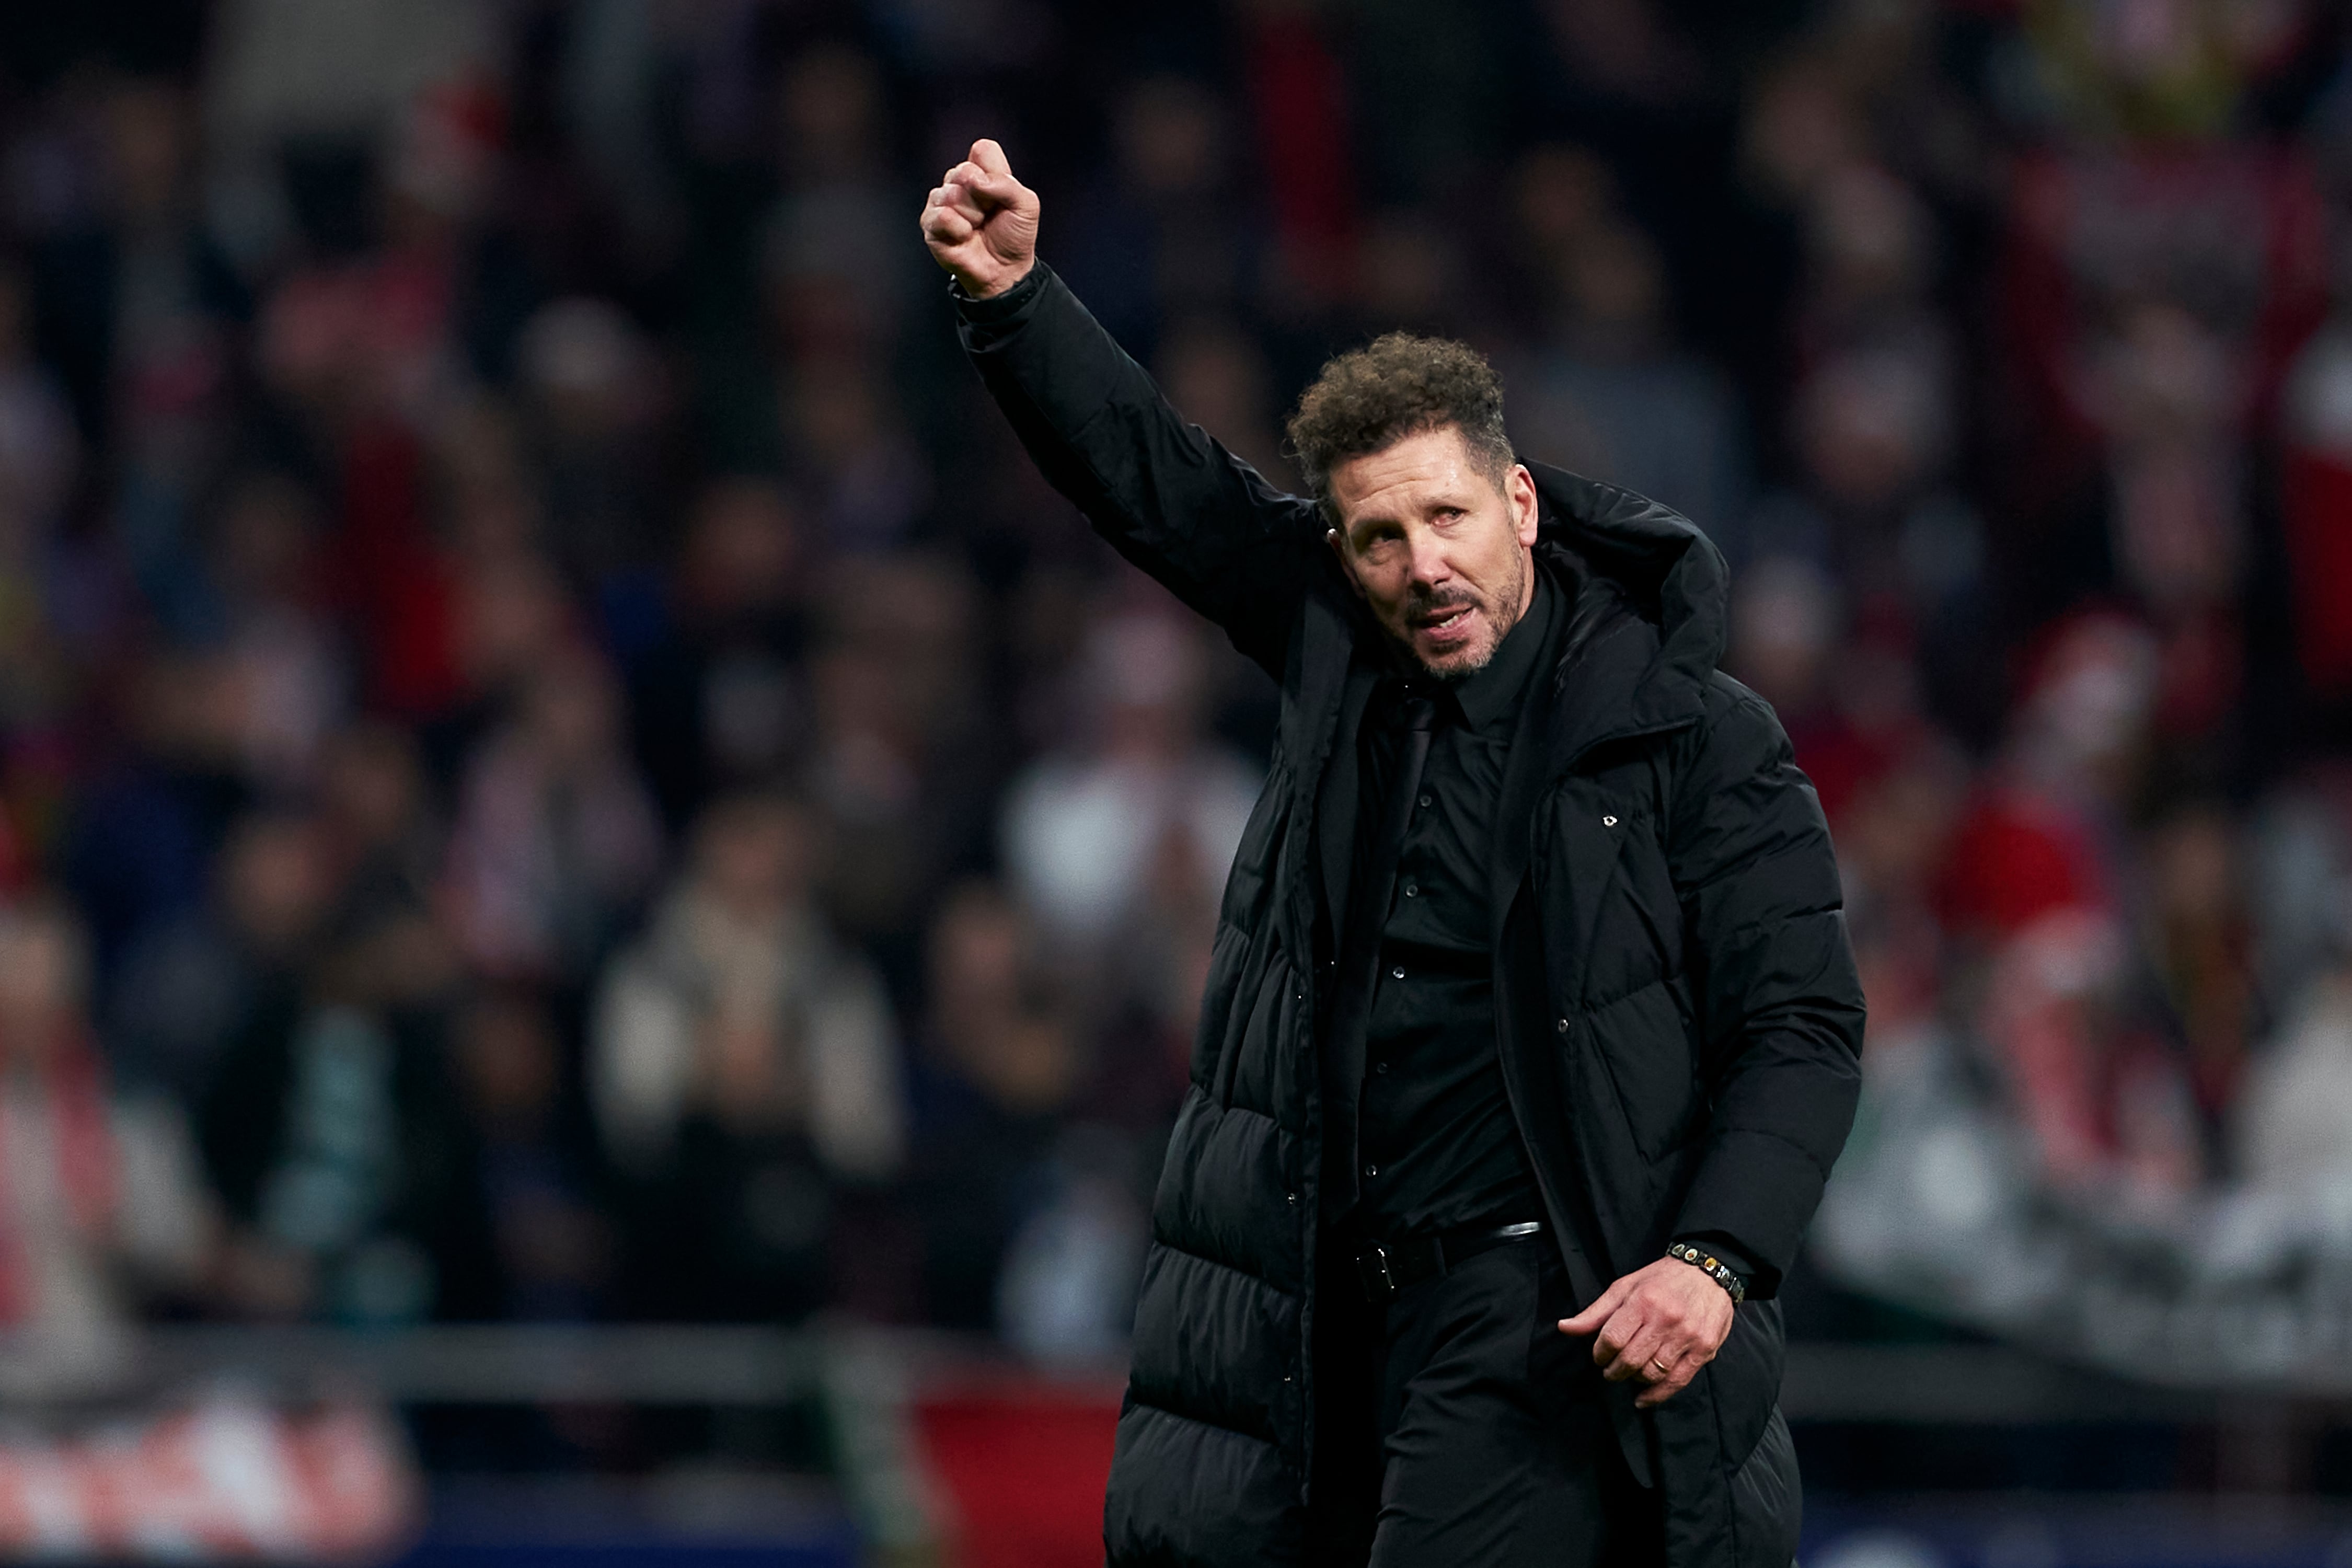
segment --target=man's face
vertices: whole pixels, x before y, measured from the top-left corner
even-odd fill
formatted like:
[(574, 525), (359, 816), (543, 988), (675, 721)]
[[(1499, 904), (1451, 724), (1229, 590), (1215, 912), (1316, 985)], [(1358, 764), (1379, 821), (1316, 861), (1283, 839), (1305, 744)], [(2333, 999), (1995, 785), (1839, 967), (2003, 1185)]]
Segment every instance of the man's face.
[(1340, 521), (1328, 540), (1379, 622), (1427, 672), (1458, 678), (1483, 668), (1530, 602), (1534, 584), (1530, 552), (1537, 536), (1538, 508), (1531, 475), (1517, 464), (1506, 470), (1500, 488), (1482, 470), (1457, 427), (1449, 426), (1408, 436), (1381, 449), (1336, 464), (1328, 479), (1331, 500)]

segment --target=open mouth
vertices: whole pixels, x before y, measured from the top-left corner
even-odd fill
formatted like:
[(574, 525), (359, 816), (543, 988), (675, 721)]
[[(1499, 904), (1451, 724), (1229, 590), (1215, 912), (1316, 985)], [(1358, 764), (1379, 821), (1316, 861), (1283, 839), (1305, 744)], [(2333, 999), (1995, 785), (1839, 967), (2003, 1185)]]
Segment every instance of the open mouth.
[(1468, 618), (1475, 606), (1468, 604), (1460, 604), (1443, 607), (1414, 618), (1415, 630), (1424, 636), (1443, 641), (1466, 630)]

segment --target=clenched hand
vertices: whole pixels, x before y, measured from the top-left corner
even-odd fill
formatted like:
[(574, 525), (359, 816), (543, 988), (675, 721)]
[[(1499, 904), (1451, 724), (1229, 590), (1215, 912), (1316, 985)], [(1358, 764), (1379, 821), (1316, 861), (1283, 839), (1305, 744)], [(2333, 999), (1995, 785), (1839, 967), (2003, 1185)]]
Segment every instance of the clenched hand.
[(1640, 1378), (1649, 1384), (1636, 1398), (1637, 1406), (1647, 1408), (1662, 1403), (1687, 1385), (1704, 1365), (1714, 1358), (1731, 1330), (1735, 1306), (1729, 1295), (1707, 1274), (1678, 1259), (1663, 1258), (1617, 1280), (1581, 1312), (1557, 1324), (1561, 1332), (1578, 1336), (1596, 1333), (1593, 1358), (1612, 1382)]
[(973, 143), (967, 160), (946, 171), (940, 184), (929, 193), (921, 217), (921, 229), (933, 258), (970, 294), (982, 299), (1003, 292), (1024, 279), (1034, 267), (1040, 214), (1039, 197), (1014, 178), (1004, 153), (994, 140), (982, 139)]

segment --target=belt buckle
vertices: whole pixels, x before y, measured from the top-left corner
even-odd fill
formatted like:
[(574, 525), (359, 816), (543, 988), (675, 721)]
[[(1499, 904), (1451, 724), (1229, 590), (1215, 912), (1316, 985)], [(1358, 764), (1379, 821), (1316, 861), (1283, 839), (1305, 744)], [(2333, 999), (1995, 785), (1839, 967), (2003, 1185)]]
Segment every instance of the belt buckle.
[(1357, 1255), (1356, 1263), (1360, 1283), (1368, 1301), (1377, 1304), (1391, 1299), (1399, 1292), (1400, 1287), (1391, 1268), (1391, 1255), (1381, 1244), (1373, 1242)]

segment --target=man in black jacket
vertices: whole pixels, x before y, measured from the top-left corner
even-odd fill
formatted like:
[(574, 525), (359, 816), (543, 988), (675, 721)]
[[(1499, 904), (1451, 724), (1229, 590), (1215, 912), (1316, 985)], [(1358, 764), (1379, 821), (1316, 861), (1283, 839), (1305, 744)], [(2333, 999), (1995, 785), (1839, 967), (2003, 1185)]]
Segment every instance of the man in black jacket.
[(1724, 644), (1722, 558), (1693, 526), (1654, 502), (1513, 458), (1493, 372), (1460, 344), (1396, 335), (1332, 362), (1303, 399), (1290, 433), (1316, 498), (1286, 497), (1177, 414), (1035, 257), (1039, 204), (985, 140), (929, 194), (925, 240), (956, 283), (964, 346), (1042, 470), (1122, 552), (1213, 621), (1283, 686), (1276, 754), (1225, 890), (1191, 1078), (1160, 1187), (1105, 1519), (1114, 1564), (1666, 1563), (1785, 1568), (1796, 1542), (1794, 1458), (1776, 1405), (1782, 1347), (1775, 1293), (1852, 1120), (1863, 1010), (1824, 822), (1769, 708), (1713, 668)]

